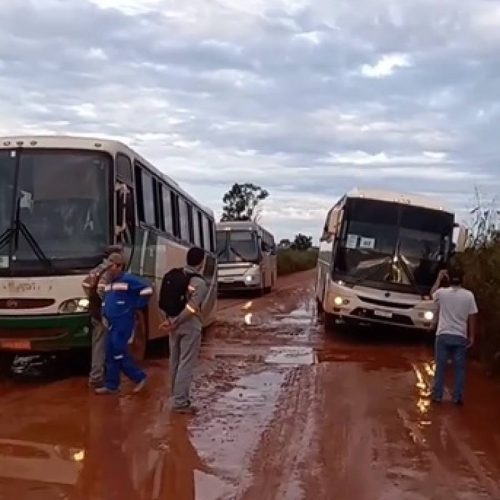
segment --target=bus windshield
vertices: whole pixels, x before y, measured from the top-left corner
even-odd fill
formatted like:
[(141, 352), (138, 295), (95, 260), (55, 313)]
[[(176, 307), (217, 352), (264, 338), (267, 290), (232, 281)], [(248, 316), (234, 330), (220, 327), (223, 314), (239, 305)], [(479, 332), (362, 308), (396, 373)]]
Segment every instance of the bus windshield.
[[(109, 179), (111, 158), (103, 153), (73, 150), (26, 150), (21, 152), (10, 151), (7, 158), (0, 156), (0, 187), (1, 191), (0, 212), (0, 231), (11, 231), (12, 237), (0, 249), (0, 271), (7, 267), (11, 270), (36, 269), (42, 267), (40, 251), (46, 261), (58, 269), (81, 265), (101, 255), (109, 242)], [(16, 202), (12, 199), (15, 192)]]
[(428, 292), (449, 255), (454, 222), (453, 214), (435, 210), (393, 203), (362, 199), (348, 200), (343, 231), (343, 237), (336, 255), (335, 271), (347, 281), (359, 282), (364, 281), (376, 282), (388, 289), (407, 289), (411, 286), (420, 293)]
[(258, 235), (253, 231), (236, 231), (217, 231), (217, 248), (218, 260), (220, 263), (239, 262), (258, 262), (259, 258)]

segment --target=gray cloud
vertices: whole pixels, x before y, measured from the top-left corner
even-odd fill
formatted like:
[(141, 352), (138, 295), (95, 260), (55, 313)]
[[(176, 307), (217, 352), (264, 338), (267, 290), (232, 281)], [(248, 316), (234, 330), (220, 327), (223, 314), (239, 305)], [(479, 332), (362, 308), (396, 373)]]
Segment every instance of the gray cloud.
[(351, 1), (303, 0), (217, 0), (187, 0), (181, 3), (168, 0), (9, 0), (0, 11), (0, 134), (27, 133), (76, 133), (111, 136), (125, 140), (219, 211), (221, 195), (232, 181), (261, 182), (273, 195), (266, 205), (263, 219), (282, 236), (294, 231), (317, 233), (325, 210), (344, 191), (359, 185), (435, 194), (460, 211), (471, 204), (473, 187), (478, 184), (489, 198), (500, 189), (498, 170), (500, 106), (498, 98), (500, 33), (500, 11), (496, 3), (487, 0), (439, 1), (364, 0), (354, 7)]

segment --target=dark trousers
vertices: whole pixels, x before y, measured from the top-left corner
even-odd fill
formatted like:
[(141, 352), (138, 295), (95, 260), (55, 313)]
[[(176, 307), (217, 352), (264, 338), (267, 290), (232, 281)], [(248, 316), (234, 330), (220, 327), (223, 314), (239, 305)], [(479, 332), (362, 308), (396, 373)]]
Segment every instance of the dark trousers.
[(457, 335), (441, 334), (436, 337), (435, 348), (435, 355), (436, 369), (433, 393), (433, 398), (437, 400), (442, 400), (444, 390), (445, 374), (448, 359), (452, 358), (454, 369), (454, 382), (453, 401), (458, 402), (463, 401), (463, 397), (465, 380), (465, 371), (466, 355), (468, 340), (465, 338)]

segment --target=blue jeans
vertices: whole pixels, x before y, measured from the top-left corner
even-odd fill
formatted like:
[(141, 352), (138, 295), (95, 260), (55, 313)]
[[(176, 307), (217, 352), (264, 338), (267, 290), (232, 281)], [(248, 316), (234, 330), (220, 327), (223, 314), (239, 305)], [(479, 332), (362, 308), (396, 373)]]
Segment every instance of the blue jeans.
[(433, 392), (433, 399), (438, 400), (442, 400), (444, 388), (445, 374), (448, 359), (452, 358), (454, 369), (454, 385), (453, 398), (454, 402), (459, 402), (463, 401), (464, 386), (465, 380), (465, 370), (466, 354), (468, 339), (457, 335), (442, 334), (436, 336), (435, 349), (435, 356), (436, 368)]
[(145, 373), (136, 366), (128, 351), (128, 341), (132, 334), (134, 326), (134, 318), (125, 317), (109, 320), (109, 324), (108, 335), (106, 341), (106, 363), (105, 386), (111, 390), (118, 390), (120, 383), (120, 373), (122, 372), (130, 379), (137, 384), (142, 381), (146, 377)]

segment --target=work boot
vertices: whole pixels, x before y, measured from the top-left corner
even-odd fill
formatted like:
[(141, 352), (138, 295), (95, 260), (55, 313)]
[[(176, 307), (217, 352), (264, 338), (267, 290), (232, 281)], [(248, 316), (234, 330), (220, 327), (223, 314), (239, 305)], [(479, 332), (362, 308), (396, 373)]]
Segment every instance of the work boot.
[(116, 394), (119, 392), (118, 389), (110, 389), (105, 386), (100, 387), (95, 389), (95, 394), (100, 395), (111, 395)]
[(174, 413), (192, 415), (196, 414), (197, 412), (196, 408), (194, 407), (190, 404), (187, 405), (178, 407), (173, 406), (172, 410)]
[(93, 380), (89, 380), (88, 383), (89, 388), (94, 388), (94, 389), (103, 387), (104, 383), (105, 382), (101, 379), (97, 379)]
[(146, 384), (146, 377), (144, 377), (141, 381), (136, 384), (133, 390), (133, 393), (138, 393), (142, 391)]

